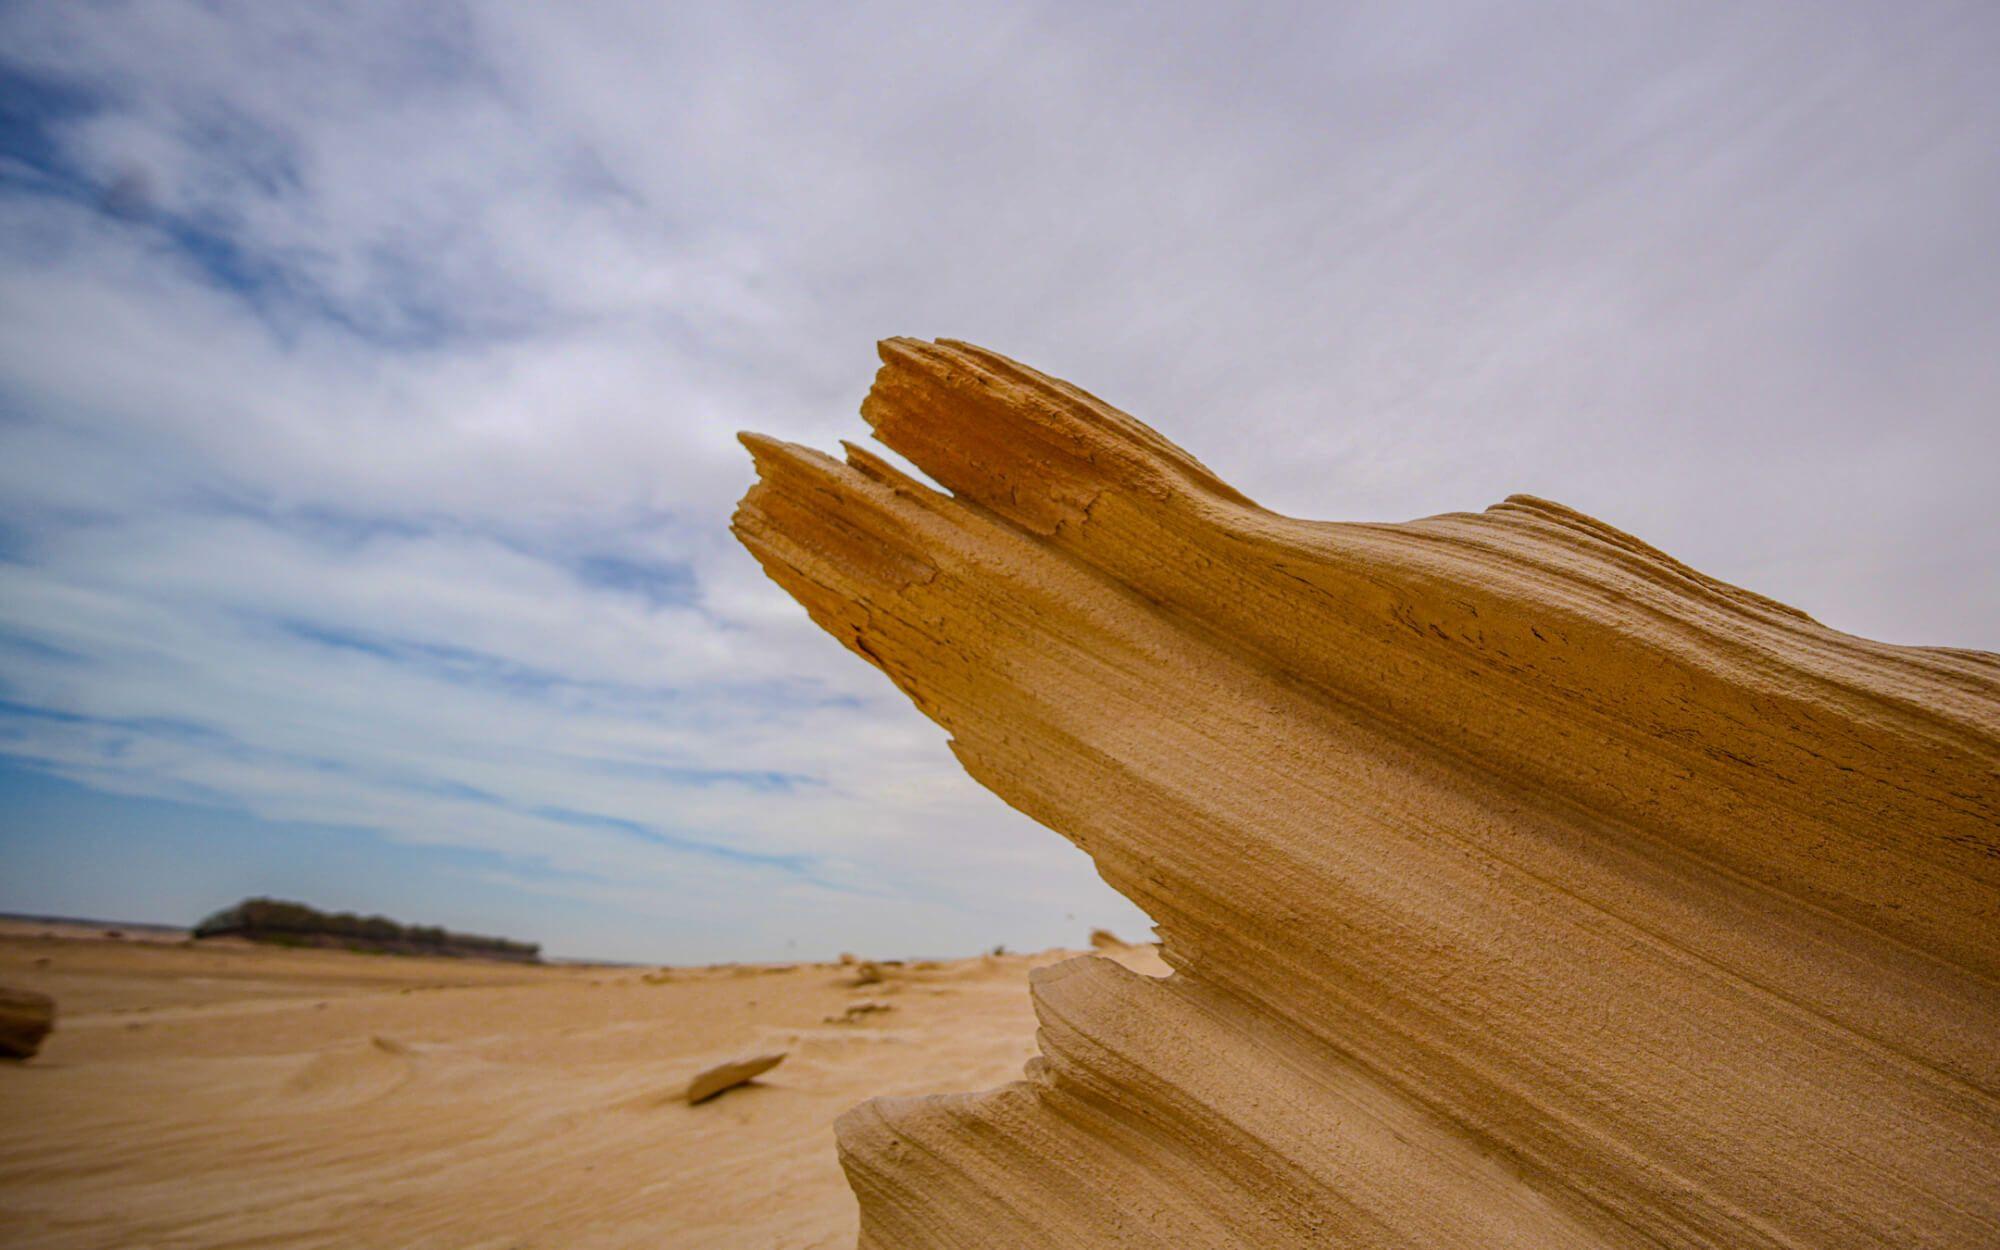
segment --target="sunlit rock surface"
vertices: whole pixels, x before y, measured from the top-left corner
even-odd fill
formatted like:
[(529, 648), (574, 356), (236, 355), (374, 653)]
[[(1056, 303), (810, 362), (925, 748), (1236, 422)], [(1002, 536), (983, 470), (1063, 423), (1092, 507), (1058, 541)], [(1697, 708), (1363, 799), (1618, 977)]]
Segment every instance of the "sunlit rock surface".
[(1535, 497), (1397, 525), (1294, 521), (1259, 508), (1145, 426), (1073, 387), (966, 344), (890, 340), (863, 415), (879, 437), (951, 493), (941, 495), (854, 446), (845, 461), (749, 435), (761, 478), (735, 517), (740, 539), (822, 627), (881, 670), (945, 731), (972, 776), (1091, 855), (1103, 876), (1156, 919), (1173, 977), (1155, 981), (1092, 958), (1044, 970), (1034, 984), (1043, 1053), (1020, 1082), (994, 1091), (864, 1103), (838, 1125), (867, 1247), (1283, 1246), (1993, 1246), (2000, 1232), (2000, 656), (1870, 643), (1697, 572), (1604, 523)]

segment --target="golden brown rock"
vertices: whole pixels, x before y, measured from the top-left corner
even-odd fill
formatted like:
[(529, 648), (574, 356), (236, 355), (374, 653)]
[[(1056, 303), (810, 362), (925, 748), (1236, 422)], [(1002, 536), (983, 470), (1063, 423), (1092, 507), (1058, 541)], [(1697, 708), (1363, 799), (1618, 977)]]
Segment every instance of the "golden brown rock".
[(868, 1247), (989, 1246), (1972, 1246), (2000, 1242), (2000, 656), (1879, 644), (1829, 630), (1794, 609), (1704, 576), (1604, 523), (1534, 497), (1403, 524), (1315, 524), (1259, 509), (1158, 434), (1075, 388), (968, 345), (891, 340), (863, 414), (878, 436), (951, 493), (939, 493), (851, 445), (846, 461), (747, 435), (761, 478), (737, 512), (735, 532), (818, 623), (883, 672), (944, 729), (973, 777), (1091, 854), (1104, 878), (1152, 915), (1172, 977), (1155, 981), (1092, 958), (1036, 975), (1041, 1053), (1023, 1081), (988, 1093), (868, 1102), (837, 1126)]
[(50, 996), (36, 992), (0, 986), (0, 1058), (27, 1059), (35, 1055), (54, 1024), (55, 1002)]

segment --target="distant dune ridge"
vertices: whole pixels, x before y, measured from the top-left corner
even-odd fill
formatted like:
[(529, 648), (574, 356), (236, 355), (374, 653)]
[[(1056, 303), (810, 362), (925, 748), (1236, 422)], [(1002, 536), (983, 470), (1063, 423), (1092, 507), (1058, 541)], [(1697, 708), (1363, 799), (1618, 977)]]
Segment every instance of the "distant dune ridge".
[(1098, 958), (1044, 968), (1033, 981), (1042, 1052), (1022, 1081), (986, 1093), (870, 1101), (839, 1120), (841, 1158), (860, 1203), (863, 1247), (1062, 1246), (1972, 1247), (2000, 1241), (2000, 656), (1868, 642), (1699, 573), (1608, 525), (1539, 498), (1401, 524), (1304, 523), (1259, 508), (1156, 433), (1078, 389), (971, 345), (891, 339), (862, 413), (878, 437), (952, 493), (942, 495), (851, 444), (845, 460), (746, 434), (760, 477), (734, 518), (738, 537), (822, 627), (881, 670), (941, 727), (973, 777), (1091, 854), (1104, 878), (1155, 917), (1172, 977), (1155, 981)]

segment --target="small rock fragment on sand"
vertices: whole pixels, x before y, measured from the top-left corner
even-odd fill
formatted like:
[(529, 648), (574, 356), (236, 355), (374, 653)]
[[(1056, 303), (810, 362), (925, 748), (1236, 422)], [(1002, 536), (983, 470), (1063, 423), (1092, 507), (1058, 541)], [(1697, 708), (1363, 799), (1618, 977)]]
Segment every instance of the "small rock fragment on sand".
[(685, 1095), (687, 1102), (697, 1104), (744, 1083), (778, 1065), (786, 1056), (786, 1052), (776, 1052), (736, 1059), (708, 1068), (699, 1074), (689, 1083)]
[(55, 1001), (47, 995), (31, 991), (0, 987), (0, 1058), (27, 1059), (34, 1055), (53, 1026), (55, 1013)]
[(876, 1000), (864, 1000), (848, 1005), (840, 1015), (824, 1017), (824, 1023), (846, 1024), (854, 1023), (866, 1016), (894, 1010), (893, 1004)]
[(866, 985), (880, 983), (885, 978), (880, 965), (873, 961), (864, 961), (856, 966), (855, 973), (850, 985)]
[(1089, 936), (1089, 943), (1093, 949), (1103, 951), (1115, 951), (1128, 949), (1128, 945), (1109, 930), (1098, 928), (1092, 930)]

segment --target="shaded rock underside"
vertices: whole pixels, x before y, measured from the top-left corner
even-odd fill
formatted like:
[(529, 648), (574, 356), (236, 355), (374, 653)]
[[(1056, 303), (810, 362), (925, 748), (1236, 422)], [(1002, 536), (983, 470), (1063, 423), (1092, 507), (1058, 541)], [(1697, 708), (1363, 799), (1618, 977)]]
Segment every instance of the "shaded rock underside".
[(1041, 1055), (1020, 1082), (991, 1092), (868, 1102), (838, 1124), (841, 1155), (861, 1204), (863, 1247), (1226, 1246), (1982, 1246), (2000, 1239), (2000, 656), (1870, 643), (1700, 573), (1591, 518), (1535, 497), (1402, 524), (1305, 523), (1260, 509), (1151, 430), (1078, 389), (966, 344), (890, 340), (863, 415), (878, 437), (951, 493), (939, 493), (853, 445), (845, 460), (747, 435), (761, 477), (734, 518), (738, 536), (819, 625), (884, 672), (945, 731), (972, 776), (1091, 855), (1105, 879), (1154, 917), (1173, 977), (1154, 981), (1091, 958), (1037, 976)]

